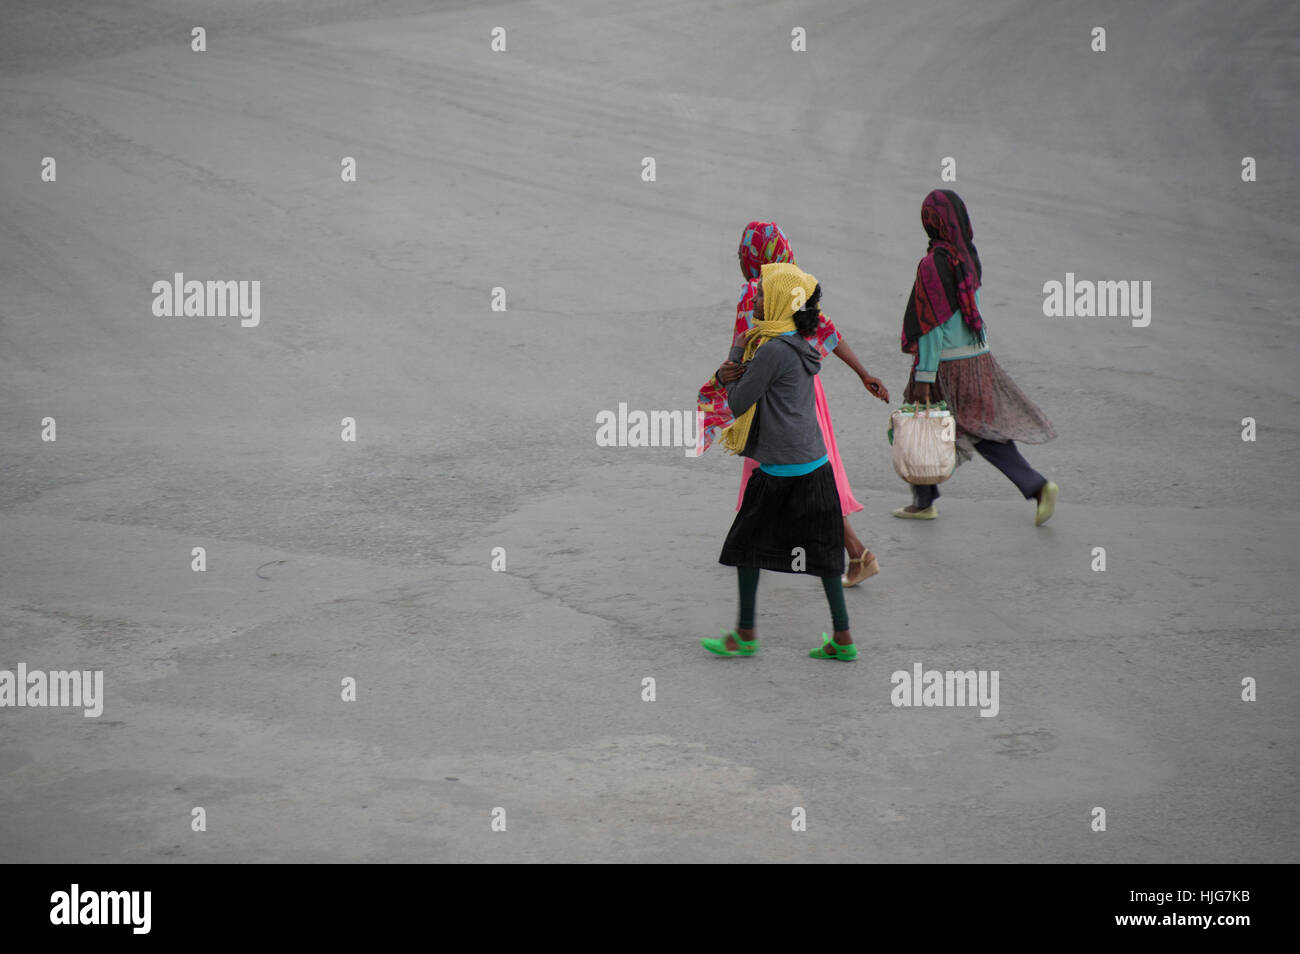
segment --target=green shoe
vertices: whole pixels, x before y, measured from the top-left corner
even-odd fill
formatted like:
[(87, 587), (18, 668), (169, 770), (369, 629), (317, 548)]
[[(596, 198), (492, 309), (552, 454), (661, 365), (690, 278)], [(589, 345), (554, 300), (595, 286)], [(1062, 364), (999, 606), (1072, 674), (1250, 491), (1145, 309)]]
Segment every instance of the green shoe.
[[(759, 643), (757, 639), (750, 641), (741, 640), (736, 630), (724, 631), (721, 638), (701, 638), (701, 645), (710, 652), (722, 656), (752, 656), (758, 651)], [(738, 650), (731, 650), (727, 648), (727, 636), (733, 636), (739, 648)]]
[(1036, 514), (1035, 526), (1040, 526), (1048, 521), (1053, 515), (1059, 490), (1059, 486), (1049, 480), (1043, 487), (1040, 493)]
[[(838, 659), (844, 661), (851, 661), (857, 658), (858, 653), (856, 643), (849, 644), (845, 646), (834, 642), (829, 634), (823, 633), (823, 643), (821, 647), (809, 651), (809, 656), (818, 659)], [(825, 649), (828, 644), (835, 647), (835, 651), (830, 654)]]
[(922, 510), (915, 512), (909, 512), (901, 508), (893, 511), (892, 515), (899, 518), (905, 519), (932, 520), (937, 518), (938, 514), (936, 507), (933, 504)]

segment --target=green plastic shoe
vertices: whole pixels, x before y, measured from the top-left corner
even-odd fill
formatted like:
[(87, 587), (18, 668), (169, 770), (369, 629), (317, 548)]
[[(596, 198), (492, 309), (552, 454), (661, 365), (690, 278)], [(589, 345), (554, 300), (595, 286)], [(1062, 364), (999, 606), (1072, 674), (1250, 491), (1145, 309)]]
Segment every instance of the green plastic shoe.
[(914, 512), (909, 512), (902, 508), (892, 511), (893, 516), (904, 519), (929, 520), (937, 519), (938, 513), (937, 508), (933, 504), (922, 510)]
[(1053, 515), (1059, 490), (1059, 486), (1049, 480), (1042, 489), (1040, 498), (1037, 505), (1035, 526), (1040, 526), (1048, 521)]
[[(838, 659), (844, 661), (851, 661), (857, 658), (858, 652), (856, 642), (845, 646), (834, 642), (829, 634), (823, 632), (823, 642), (821, 647), (809, 651), (809, 656), (818, 659)], [(836, 648), (833, 653), (828, 653), (825, 648), (829, 644)]]
[[(757, 639), (750, 641), (741, 640), (736, 630), (722, 630), (722, 638), (701, 638), (701, 645), (711, 653), (722, 656), (752, 656), (758, 651), (759, 643)], [(733, 636), (739, 649), (734, 651), (727, 648), (727, 636)]]

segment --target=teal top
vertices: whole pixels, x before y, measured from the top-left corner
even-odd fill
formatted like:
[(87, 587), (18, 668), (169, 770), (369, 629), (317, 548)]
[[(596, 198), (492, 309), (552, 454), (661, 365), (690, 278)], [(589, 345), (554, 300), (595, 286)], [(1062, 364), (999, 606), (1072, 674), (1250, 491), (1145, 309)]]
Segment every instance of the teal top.
[[(919, 383), (934, 383), (940, 361), (958, 360), (973, 357), (989, 350), (986, 342), (981, 342), (978, 335), (970, 330), (964, 321), (961, 311), (957, 309), (948, 320), (921, 337), (918, 343), (918, 360), (915, 370), (915, 380)], [(979, 303), (979, 290), (976, 289), (976, 302)]]
[(816, 470), (828, 462), (828, 455), (824, 455), (816, 460), (802, 464), (760, 465), (759, 469), (765, 473), (774, 476), (782, 477), (803, 476)]

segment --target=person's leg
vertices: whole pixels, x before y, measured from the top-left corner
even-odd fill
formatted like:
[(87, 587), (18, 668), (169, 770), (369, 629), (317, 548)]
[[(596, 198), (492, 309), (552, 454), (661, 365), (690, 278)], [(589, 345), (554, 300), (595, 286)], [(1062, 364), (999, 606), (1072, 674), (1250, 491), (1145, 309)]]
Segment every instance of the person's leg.
[(842, 583), (846, 587), (855, 586), (879, 572), (879, 564), (875, 555), (858, 539), (851, 526), (847, 515), (843, 520), (845, 547), (849, 554), (850, 558)]
[(1026, 499), (1036, 499), (1041, 491), (1048, 482), (1046, 478), (1031, 467), (1011, 440), (1004, 443), (986, 439), (977, 441), (974, 446), (980, 454), (1014, 483)]
[(867, 550), (865, 544), (858, 538), (851, 525), (849, 518), (846, 515), (843, 519), (845, 543), (845, 547), (848, 552), (850, 558), (855, 560), (862, 556)]
[(831, 614), (835, 641), (842, 646), (850, 645), (853, 641), (849, 626), (849, 616), (840, 576), (826, 576), (821, 578)]
[[(739, 607), (737, 627), (737, 633), (744, 641), (749, 642), (755, 639), (756, 595), (760, 572), (759, 567), (737, 567), (739, 598)], [(739, 650), (735, 637), (729, 634), (726, 638), (726, 649), (733, 651)]]
[(933, 505), (941, 495), (938, 485), (913, 485), (913, 492), (914, 502), (918, 509), (925, 509)]
[(937, 485), (912, 485), (913, 504), (901, 509), (907, 513), (915, 513), (929, 508), (941, 495)]
[(823, 585), (831, 611), (833, 636), (827, 638), (824, 633), (822, 645), (809, 651), (809, 655), (814, 658), (827, 659), (841, 658), (845, 661), (856, 659), (858, 653), (849, 628), (849, 620), (840, 578), (834, 576), (822, 577)]

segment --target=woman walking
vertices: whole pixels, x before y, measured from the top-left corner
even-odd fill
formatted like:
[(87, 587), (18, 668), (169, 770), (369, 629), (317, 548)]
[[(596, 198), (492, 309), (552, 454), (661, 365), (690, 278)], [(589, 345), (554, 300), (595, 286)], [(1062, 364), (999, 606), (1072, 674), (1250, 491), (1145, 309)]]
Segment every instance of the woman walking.
[(853, 660), (858, 654), (851, 634), (841, 579), (844, 568), (844, 527), (834, 473), (817, 419), (814, 385), (822, 361), (818, 350), (808, 339), (818, 330), (821, 290), (815, 278), (789, 262), (762, 265), (752, 320), (741, 357), (744, 365), (729, 362), (719, 370), (735, 420), (721, 435), (725, 447), (759, 462), (743, 490), (742, 503), (723, 547), (719, 563), (737, 567), (740, 605), (736, 629), (700, 641), (709, 652), (725, 656), (750, 656), (759, 648), (755, 629), (756, 595), (760, 569), (820, 576), (831, 612), (833, 635), (823, 634), (822, 645), (809, 651), (812, 658)]
[[(1053, 514), (1059, 488), (1030, 466), (1014, 443), (1043, 443), (1057, 436), (1046, 416), (1015, 384), (989, 352), (984, 323), (978, 307), (982, 270), (967, 210), (959, 195), (949, 190), (933, 190), (923, 200), (921, 221), (930, 241), (926, 256), (920, 261), (903, 322), (902, 350), (915, 356), (904, 401), (945, 401), (956, 422), (958, 462), (971, 459), (974, 449), (1010, 479), (1027, 499), (1037, 500), (1036, 525), (1044, 524)], [(934, 502), (940, 495), (937, 485), (913, 485), (913, 505), (892, 512), (897, 518), (934, 519), (938, 514)]]
[[(763, 265), (773, 263), (796, 263), (789, 242), (776, 223), (753, 221), (745, 227), (738, 253), (741, 270), (746, 282), (736, 309), (732, 348), (727, 367), (739, 362), (753, 325), (754, 302), (758, 293), (760, 272)], [(842, 582), (847, 586), (854, 586), (879, 572), (878, 560), (853, 531), (848, 515), (864, 509), (853, 495), (838, 449), (821, 379), (816, 376), (814, 384), (817, 423), (825, 443), (840, 502), (845, 541), (849, 557), (849, 572)], [(822, 359), (833, 352), (857, 374), (866, 389), (882, 401), (889, 401), (888, 391), (879, 379), (869, 374), (831, 321), (820, 314), (812, 340)], [(698, 408), (705, 414), (703, 448), (707, 448), (721, 430), (729, 426), (734, 419), (724, 386), (715, 377), (699, 391)], [(736, 507), (740, 509), (749, 478), (758, 465), (747, 456), (744, 465)]]

